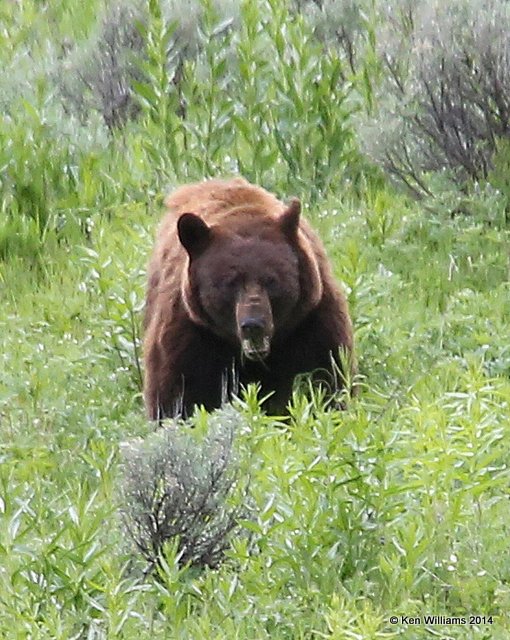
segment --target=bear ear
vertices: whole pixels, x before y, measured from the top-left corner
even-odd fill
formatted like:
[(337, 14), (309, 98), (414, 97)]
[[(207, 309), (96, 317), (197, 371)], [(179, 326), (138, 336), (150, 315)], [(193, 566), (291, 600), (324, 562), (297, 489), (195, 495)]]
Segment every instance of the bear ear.
[(177, 225), (178, 235), (181, 243), (188, 253), (191, 258), (196, 258), (206, 249), (209, 244), (211, 237), (211, 230), (203, 220), (198, 215), (191, 213), (185, 213), (180, 216)]
[(287, 208), (280, 218), (280, 226), (285, 235), (290, 239), (294, 239), (297, 235), (299, 224), (301, 209), (301, 204), (299, 198), (292, 198)]

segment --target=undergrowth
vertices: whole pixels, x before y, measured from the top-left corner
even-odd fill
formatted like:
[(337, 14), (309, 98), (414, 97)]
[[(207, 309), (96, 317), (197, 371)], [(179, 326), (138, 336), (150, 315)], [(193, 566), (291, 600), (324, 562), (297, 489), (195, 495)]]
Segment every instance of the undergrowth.
[[(346, 60), (344, 48), (325, 52), (304, 11), (290, 15), (280, 2), (244, 2), (233, 24), (218, 22), (214, 5), (205, 2), (197, 53), (183, 61), (179, 87), (165, 57), (175, 29), (155, 2), (148, 3), (149, 20), (139, 27), (146, 43), (140, 77), (133, 86), (137, 109), (120, 127), (108, 128), (97, 113), (78, 114), (65, 109), (53, 75), (67, 37), (78, 47), (90, 40), (100, 3), (3, 3), (0, 58), (10, 73), (2, 75), (0, 137), (0, 636), (7, 638), (331, 638), (337, 640), (389, 638), (506, 638), (510, 630), (510, 561), (508, 528), (510, 361), (509, 233), (505, 220), (505, 147), (492, 168), (493, 185), (473, 184), (462, 194), (446, 190), (437, 204), (415, 203), (392, 188), (358, 151), (354, 113), (366, 104), (370, 63)], [(181, 181), (239, 172), (286, 197), (302, 196), (305, 214), (323, 238), (337, 278), (344, 284), (354, 321), (363, 391), (344, 411), (326, 410), (322, 397), (295, 392), (287, 417), (263, 415), (255, 388), (249, 388), (233, 406), (212, 416), (197, 411), (190, 425), (176, 425), (198, 459), (215, 425), (235, 423), (233, 445), (238, 476), (250, 491), (227, 498), (237, 520), (214, 568), (183, 562), (178, 537), (158, 546), (157, 570), (147, 573), (145, 561), (126, 533), (121, 515), (127, 509), (121, 451), (159, 440), (142, 413), (140, 341), (146, 263), (165, 191)], [(466, 623), (425, 623), (424, 615), (466, 619)]]

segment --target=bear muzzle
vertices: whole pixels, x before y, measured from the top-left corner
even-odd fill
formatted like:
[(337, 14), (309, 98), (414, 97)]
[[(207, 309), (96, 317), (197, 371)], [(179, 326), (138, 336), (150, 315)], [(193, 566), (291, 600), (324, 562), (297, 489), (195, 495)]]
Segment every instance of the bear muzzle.
[(236, 308), (237, 331), (241, 346), (242, 353), (248, 360), (263, 360), (269, 355), (272, 335), (274, 330), (272, 312), (269, 298), (265, 290), (259, 284), (252, 284), (244, 287), (238, 297)]

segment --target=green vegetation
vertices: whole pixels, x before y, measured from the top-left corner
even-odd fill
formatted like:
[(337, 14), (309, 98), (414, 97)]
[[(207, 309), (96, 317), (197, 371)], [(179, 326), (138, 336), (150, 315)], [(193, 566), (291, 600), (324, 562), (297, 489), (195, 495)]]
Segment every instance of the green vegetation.
[[(417, 160), (429, 194), (418, 202), (394, 188), (379, 166), (370, 165), (359, 142), (371, 113), (382, 118), (386, 69), (378, 57), (376, 5), (370, 2), (356, 19), (351, 49), (347, 33), (335, 44), (318, 21), (316, 3), (267, 1), (238, 3), (205, 2), (177, 22), (170, 20), (180, 2), (123, 3), (124, 11), (102, 12), (103, 2), (25, 0), (0, 3), (0, 340), (0, 637), (41, 639), (192, 638), (371, 640), (381, 638), (505, 639), (510, 635), (509, 462), (510, 452), (510, 234), (508, 226), (508, 140), (494, 140), (495, 156), (478, 182), (466, 180), (452, 187), (451, 175), (429, 171)], [(254, 388), (232, 409), (211, 419), (214, 424), (237, 427), (234, 445), (240, 478), (250, 486), (246, 505), (235, 491), (228, 508), (244, 513), (219, 568), (182, 567), (176, 543), (168, 544), (159, 569), (146, 574), (147, 563), (126, 534), (121, 517), (129, 487), (123, 479), (122, 450), (152, 441), (154, 428), (145, 421), (141, 399), (140, 340), (145, 268), (164, 193), (180, 182), (237, 172), (285, 197), (297, 194), (325, 242), (337, 276), (345, 285), (354, 318), (364, 391), (344, 412), (325, 411), (320, 398), (295, 394), (288, 419), (262, 415)], [(180, 444), (199, 447), (208, 428), (209, 416), (199, 412)], [(107, 91), (114, 66), (130, 106), (117, 113)], [(401, 616), (466, 617), (466, 624), (408, 625)], [(118, 22), (124, 31), (102, 50), (93, 44)], [(136, 25), (136, 32), (126, 30), (125, 15)]]

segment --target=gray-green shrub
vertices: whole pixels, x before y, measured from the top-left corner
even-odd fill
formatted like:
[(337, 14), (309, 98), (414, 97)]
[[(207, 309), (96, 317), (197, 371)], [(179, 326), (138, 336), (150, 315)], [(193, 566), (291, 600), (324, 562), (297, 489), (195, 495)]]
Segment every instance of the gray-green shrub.
[(383, 68), (383, 79), (379, 88), (378, 115), (366, 127), (363, 138), (370, 153), (389, 173), (405, 183), (414, 192), (420, 194), (431, 192), (426, 176), (431, 172), (449, 172), (452, 178), (478, 180), (486, 178), (491, 167), (498, 140), (510, 136), (510, 43), (508, 36), (510, 9), (507, 3), (497, 1), (461, 0), (440, 4), (395, 0), (380, 9), (378, 36), (378, 56)]
[(195, 433), (177, 424), (168, 425), (144, 440), (134, 441), (124, 446), (124, 469), (121, 501), (125, 526), (136, 546), (151, 568), (159, 565), (164, 557), (165, 545), (171, 542), (177, 545), (177, 557), (180, 564), (200, 567), (220, 565), (233, 532), (239, 528), (238, 520), (247, 516), (247, 479), (240, 475), (234, 450), (235, 433), (243, 426), (243, 415), (231, 407), (226, 408), (206, 418), (207, 433), (201, 442)]

